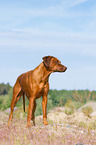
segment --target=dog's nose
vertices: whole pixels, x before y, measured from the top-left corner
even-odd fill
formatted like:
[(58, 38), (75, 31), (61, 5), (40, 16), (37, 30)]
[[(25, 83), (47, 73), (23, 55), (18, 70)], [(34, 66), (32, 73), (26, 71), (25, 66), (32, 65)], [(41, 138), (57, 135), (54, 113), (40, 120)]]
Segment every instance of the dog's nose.
[(67, 69), (68, 68), (64, 66), (64, 73)]

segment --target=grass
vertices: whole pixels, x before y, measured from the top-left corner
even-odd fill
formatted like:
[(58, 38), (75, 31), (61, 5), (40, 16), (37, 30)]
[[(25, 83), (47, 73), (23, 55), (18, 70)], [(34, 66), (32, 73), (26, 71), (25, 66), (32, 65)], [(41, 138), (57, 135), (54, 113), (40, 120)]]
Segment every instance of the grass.
[(88, 107), (84, 107), (82, 110), (82, 111), (87, 117), (91, 118), (90, 114), (92, 113), (92, 107), (90, 106), (86, 106)]
[[(7, 125), (8, 115), (4, 115), (6, 114), (4, 112), (0, 113), (1, 118), (0, 121), (0, 145), (41, 145), (39, 144), (46, 145), (70, 145), (68, 144), (74, 145), (82, 143), (84, 145), (90, 144), (91, 145), (95, 145), (96, 143), (96, 121), (94, 120), (92, 120), (94, 121), (89, 123), (81, 121), (76, 122), (74, 119), (73, 123), (71, 120), (72, 118), (73, 117), (68, 115), (63, 121), (61, 118), (57, 124), (55, 120), (55, 122), (50, 119), (50, 117), (49, 115), (48, 121), (50, 125), (46, 126), (43, 125), (43, 120), (39, 118), (36, 118), (36, 126), (32, 126), (32, 128), (26, 128), (27, 118), (27, 116), (25, 115), (21, 115), (21, 117), (19, 113), (16, 109), (16, 111), (14, 114), (14, 116), (13, 121), (9, 127)], [(59, 113), (59, 112), (56, 113), (54, 112), (58, 117)], [(19, 112), (22, 113), (22, 112), (23, 111)]]

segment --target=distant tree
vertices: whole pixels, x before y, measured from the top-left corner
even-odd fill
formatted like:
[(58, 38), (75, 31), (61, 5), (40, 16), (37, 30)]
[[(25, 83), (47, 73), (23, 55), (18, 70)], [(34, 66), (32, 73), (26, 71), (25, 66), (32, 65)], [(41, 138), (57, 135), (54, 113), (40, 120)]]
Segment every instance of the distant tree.
[(4, 95), (9, 93), (8, 92), (11, 87), (9, 83), (6, 84), (2, 83), (0, 85), (0, 95)]

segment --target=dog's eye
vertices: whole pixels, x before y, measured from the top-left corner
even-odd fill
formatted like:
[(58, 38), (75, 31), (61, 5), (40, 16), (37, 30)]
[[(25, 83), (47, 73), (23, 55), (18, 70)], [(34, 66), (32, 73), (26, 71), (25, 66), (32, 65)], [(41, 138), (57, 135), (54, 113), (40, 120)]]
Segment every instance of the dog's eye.
[(60, 61), (56, 61), (57, 65), (59, 62)]
[(55, 60), (55, 64), (59, 64), (59, 63), (58, 59), (56, 62)]

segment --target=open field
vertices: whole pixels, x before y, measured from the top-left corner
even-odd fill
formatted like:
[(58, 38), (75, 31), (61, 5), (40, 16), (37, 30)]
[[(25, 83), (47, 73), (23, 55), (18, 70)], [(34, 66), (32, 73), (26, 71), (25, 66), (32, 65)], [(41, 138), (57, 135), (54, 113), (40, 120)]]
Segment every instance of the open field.
[(24, 114), (22, 110), (18, 112), (18, 108), (14, 113), (14, 117), (12, 122), (10, 126), (8, 128), (7, 124), (8, 118), (8, 114), (2, 111), (1, 113), (0, 111), (0, 145), (45, 145), (96, 145), (96, 112), (91, 113), (90, 116), (91, 117), (88, 117), (83, 113), (79, 111), (76, 112), (71, 115), (69, 115), (65, 114), (64, 109), (66, 108), (60, 107), (61, 108), (58, 107), (48, 113), (48, 121), (49, 125), (48, 126), (44, 126), (42, 122), (42, 115), (36, 117), (36, 126), (32, 126), (32, 128), (26, 128), (27, 118), (27, 113)]
[[(76, 90), (71, 91), (63, 90), (59, 91), (55, 90), (50, 90), (48, 96), (48, 121), (49, 125), (44, 127), (42, 117), (42, 98), (41, 98), (37, 100), (36, 117), (36, 126), (32, 126), (32, 128), (26, 128), (27, 120), (27, 113), (29, 101), (26, 97), (26, 113), (23, 112), (22, 101), (22, 96), (16, 105), (16, 109), (14, 113), (13, 121), (9, 127), (7, 125), (10, 109), (9, 109), (12, 97), (12, 92), (13, 88), (11, 87), (8, 92), (7, 94), (4, 94), (0, 96), (0, 145), (53, 145), (96, 145), (96, 91), (89, 92), (91, 91), (87, 90), (80, 90), (76, 91)], [(6, 85), (3, 84), (3, 87), (1, 92), (6, 92), (3, 90), (6, 90)]]

